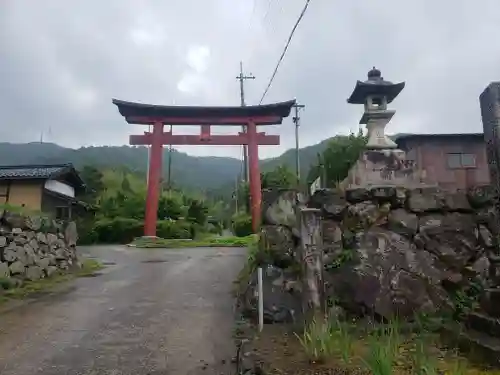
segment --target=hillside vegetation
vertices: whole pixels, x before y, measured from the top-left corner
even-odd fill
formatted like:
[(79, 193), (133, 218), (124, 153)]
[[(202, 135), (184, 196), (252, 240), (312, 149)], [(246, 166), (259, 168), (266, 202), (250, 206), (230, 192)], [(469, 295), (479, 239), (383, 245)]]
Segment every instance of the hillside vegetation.
[[(20, 164), (71, 163), (79, 170), (86, 165), (91, 165), (103, 169), (123, 169), (141, 174), (146, 178), (147, 162), (147, 147), (116, 146), (83, 147), (78, 149), (65, 148), (51, 143), (32, 143), (22, 144), (0, 143), (0, 160), (2, 165)], [(173, 150), (172, 155), (172, 178), (177, 186), (197, 190), (201, 190), (215, 188), (235, 179), (241, 169), (241, 162), (235, 158), (217, 157), (195, 157)], [(163, 175), (166, 180), (169, 154), (166, 150), (163, 154)]]
[[(31, 143), (19, 144), (0, 142), (0, 165), (58, 163), (71, 163), (79, 170), (90, 165), (102, 170), (110, 169), (116, 171), (131, 172), (145, 180), (147, 167), (147, 155), (148, 149), (145, 147), (115, 146), (84, 147), (77, 149), (66, 148), (52, 143)], [(237, 180), (242, 170), (241, 161), (235, 158), (225, 157), (197, 157), (173, 150), (172, 154), (171, 173), (173, 183), (175, 187), (195, 192), (202, 192), (217, 196), (226, 196), (233, 191)], [(311, 179), (311, 169), (318, 165), (318, 155), (322, 155), (332, 144), (335, 139), (345, 139), (342, 135), (324, 140), (317, 144), (299, 149), (302, 181)], [(278, 157), (261, 160), (261, 166), (262, 172), (269, 172), (281, 166), (295, 172), (295, 149), (289, 149)], [(163, 177), (166, 182), (167, 176), (169, 153), (165, 150), (163, 154)]]

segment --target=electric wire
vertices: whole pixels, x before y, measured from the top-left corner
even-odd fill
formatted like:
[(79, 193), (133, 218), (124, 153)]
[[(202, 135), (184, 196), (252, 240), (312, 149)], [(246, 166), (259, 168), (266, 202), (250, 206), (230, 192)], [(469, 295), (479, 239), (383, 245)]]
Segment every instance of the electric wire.
[(290, 44), (296, 29), (304, 16), (308, 8), (310, 1), (311, 0), (306, 0), (306, 1), (305, 5), (300, 14), (290, 34), (284, 49), (280, 57), (271, 77), (265, 90), (260, 100), (259, 104), (261, 104), (270, 88), (273, 81), (282, 62)]
[(271, 7), (271, 2), (272, 4), (271, 0), (268, 0), (267, 4), (267, 8), (263, 18), (263, 20), (264, 22), (267, 18), (269, 14)]
[[(253, 33), (254, 26), (257, 22), (256, 18), (257, 12), (260, 8), (258, 5), (258, 0), (253, 1), (252, 11), (248, 22), (248, 26), (246, 34), (247, 42), (248, 46), (243, 53), (243, 57), (241, 61), (247, 61), (252, 59), (254, 55), (255, 50), (259, 44), (260, 38)], [(261, 24), (264, 25), (269, 15), (270, 11), (272, 7), (272, 1), (278, 1), (276, 0), (267, 0), (267, 4), (261, 6), (266, 9), (265, 10), (260, 21)]]
[(252, 10), (251, 15), (249, 22), (249, 30), (251, 30), (252, 26), (252, 22), (256, 12), (257, 6), (257, 0), (253, 0)]

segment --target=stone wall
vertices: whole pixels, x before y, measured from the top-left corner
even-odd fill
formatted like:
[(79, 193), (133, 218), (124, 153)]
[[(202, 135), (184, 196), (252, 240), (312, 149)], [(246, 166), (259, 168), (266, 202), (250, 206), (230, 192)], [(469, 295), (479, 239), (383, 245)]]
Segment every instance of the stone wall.
[[(301, 303), (304, 311), (304, 294), (318, 293), (322, 307), (334, 304), (353, 315), (390, 318), (396, 314), (401, 317), (412, 317), (416, 312), (427, 313), (454, 309), (453, 294), (473, 286), (482, 288), (488, 286), (489, 258), (493, 252), (492, 231), (494, 223), (493, 194), (489, 187), (478, 187), (467, 191), (447, 192), (434, 187), (403, 188), (392, 185), (349, 189), (345, 191), (331, 190), (319, 190), (306, 202), (301, 194), (291, 191), (266, 192), (263, 197), (263, 221), (260, 251), (261, 263), (272, 268), (274, 277), (268, 281), (274, 286), (274, 300), (282, 301), (278, 296), (283, 293), (295, 295), (294, 301), (278, 307), (265, 295), (265, 305), (286, 317), (294, 314), (283, 312), (292, 309), (296, 316), (297, 303)], [(321, 245), (312, 246), (308, 237), (314, 230), (301, 224), (300, 218), (305, 206), (316, 209), (321, 219)], [(316, 280), (306, 279), (307, 267)], [(321, 270), (309, 268), (321, 264)]]
[(369, 188), (351, 188), (342, 193), (331, 190), (320, 191), (311, 198), (310, 205), (321, 209), (323, 218), (324, 262), (325, 293), (327, 298), (334, 298), (338, 304), (354, 314), (375, 315), (388, 318), (396, 314), (400, 316), (413, 316), (415, 312), (431, 313), (443, 310), (453, 310), (452, 294), (475, 283), (479, 287), (485, 287), (488, 279), (489, 257), (493, 250), (491, 231), (493, 227), (492, 193), (489, 187), (478, 187), (467, 191), (447, 192), (435, 187), (424, 187), (407, 189), (393, 186), (377, 186)]
[[(255, 254), (255, 263), (263, 267), (264, 315), (264, 323), (273, 323), (294, 322), (299, 318), (301, 311), (301, 300), (302, 290), (297, 271), (298, 265), (296, 251), (300, 234), (296, 213), (298, 202), (304, 200), (303, 195), (291, 190), (276, 190), (263, 190), (262, 207), (262, 223), (258, 248)], [(257, 311), (257, 272), (254, 271), (239, 287), (238, 300), (240, 310), (244, 317), (256, 320), (258, 316)]]
[(64, 223), (41, 217), (23, 215), (6, 211), (1, 214), (0, 221), (0, 279), (11, 281), (13, 285), (20, 285), (26, 280), (36, 280), (50, 276), (59, 270), (65, 271), (71, 268), (80, 266), (77, 259), (76, 248), (77, 235), (75, 222)]

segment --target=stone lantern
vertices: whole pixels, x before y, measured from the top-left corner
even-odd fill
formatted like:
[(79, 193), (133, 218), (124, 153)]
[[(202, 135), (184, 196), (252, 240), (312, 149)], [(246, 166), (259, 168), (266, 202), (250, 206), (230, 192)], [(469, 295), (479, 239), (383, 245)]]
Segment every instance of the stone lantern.
[(384, 80), (380, 71), (374, 67), (368, 74), (368, 79), (364, 81), (357, 81), (355, 88), (347, 101), (351, 104), (364, 104), (364, 113), (359, 123), (367, 126), (368, 138), (366, 147), (355, 164), (350, 170), (346, 179), (340, 183), (340, 187), (384, 185), (401, 186), (413, 186), (422, 182), (425, 175), (424, 171), (420, 173), (413, 160), (407, 160), (405, 152), (397, 148), (397, 144), (385, 135), (385, 127), (394, 115), (396, 111), (387, 109), (388, 105), (397, 97), (404, 87), (405, 83), (394, 83)]
[(380, 70), (374, 68), (368, 72), (368, 79), (365, 81), (357, 81), (355, 88), (351, 95), (347, 101), (351, 104), (364, 104), (364, 113), (359, 123), (366, 125), (368, 133), (367, 149), (394, 149), (398, 146), (385, 135), (385, 128), (395, 113), (395, 110), (387, 110), (387, 105), (391, 103), (399, 94), (405, 86), (404, 82), (395, 84), (389, 81), (384, 80)]

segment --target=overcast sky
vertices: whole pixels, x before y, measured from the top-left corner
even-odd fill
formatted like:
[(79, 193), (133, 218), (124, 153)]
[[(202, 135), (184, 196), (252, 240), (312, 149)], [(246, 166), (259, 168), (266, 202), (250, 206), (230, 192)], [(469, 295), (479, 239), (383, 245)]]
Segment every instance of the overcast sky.
[[(257, 104), (305, 0), (0, 0), (0, 141), (25, 142), (39, 140), (41, 132), (45, 131), (45, 140), (71, 147), (126, 144), (131, 133), (141, 134), (145, 127), (127, 125), (111, 103), (112, 98), (158, 104), (197, 105), (239, 105), (239, 86), (235, 78), (239, 71), (239, 61), (243, 59), (245, 71), (255, 74), (256, 80), (246, 82), (247, 104)], [(302, 116), (301, 145), (314, 144), (327, 137), (357, 129), (362, 108), (345, 103), (358, 79), (364, 80), (369, 69), (375, 65), (388, 81), (406, 81), (406, 88), (392, 104), (397, 113), (388, 127), (388, 133), (405, 132), (441, 133), (482, 131), (478, 97), (489, 81), (500, 80), (500, 5), (498, 0), (353, 0), (311, 0), (309, 8), (295, 35), (265, 102), (282, 101), (295, 98), (307, 107)], [(269, 127), (268, 132), (281, 134), (281, 146), (263, 146), (260, 156), (274, 156), (293, 146), (293, 127), (290, 116), (281, 127)], [(180, 149), (194, 155), (239, 155), (238, 147), (188, 147)], [(193, 133), (195, 128), (179, 128), (173, 131)]]

